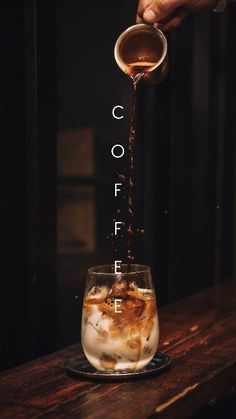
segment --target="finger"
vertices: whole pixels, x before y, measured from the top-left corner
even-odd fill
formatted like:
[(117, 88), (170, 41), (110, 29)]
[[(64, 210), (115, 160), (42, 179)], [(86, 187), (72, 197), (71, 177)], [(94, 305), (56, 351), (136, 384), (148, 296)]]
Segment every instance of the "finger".
[(139, 0), (138, 6), (137, 13), (140, 17), (142, 17), (145, 9), (146, 9), (152, 4), (153, 0)]
[(137, 24), (142, 23), (145, 21), (137, 14), (136, 18), (136, 22)]
[(188, 14), (188, 13), (186, 10), (182, 9), (180, 9), (173, 15), (172, 16), (170, 19), (163, 22), (161, 22), (161, 28), (163, 31), (167, 31), (174, 28), (179, 26), (181, 24)]
[(177, 8), (181, 6), (184, 0), (153, 0), (150, 5), (146, 6), (144, 12), (143, 10), (143, 15), (140, 14), (143, 18), (146, 23), (152, 24), (156, 22), (158, 22), (166, 18), (174, 12)]
[(144, 23), (143, 17), (143, 13), (145, 9), (149, 7), (152, 2), (152, 0), (140, 0), (138, 6), (136, 18), (136, 23)]
[(163, 19), (159, 22), (158, 21), (158, 26), (159, 24), (163, 25), (167, 23), (169, 23), (169, 21), (176, 17), (181, 17), (181, 16), (186, 14), (187, 12), (186, 8), (180, 7), (177, 9), (169, 15)]

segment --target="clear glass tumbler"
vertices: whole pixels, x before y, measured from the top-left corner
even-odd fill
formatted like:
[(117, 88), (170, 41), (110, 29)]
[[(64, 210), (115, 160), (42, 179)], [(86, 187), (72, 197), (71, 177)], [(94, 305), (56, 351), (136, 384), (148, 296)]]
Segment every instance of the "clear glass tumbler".
[(155, 292), (152, 281), (150, 268), (142, 265), (132, 264), (127, 273), (127, 265), (121, 265), (119, 273), (115, 273), (114, 265), (97, 266), (89, 269), (86, 284), (83, 306), (81, 336), (83, 350), (89, 362), (99, 371), (112, 372), (134, 372), (142, 369), (152, 360), (158, 347), (159, 335), (159, 327)]

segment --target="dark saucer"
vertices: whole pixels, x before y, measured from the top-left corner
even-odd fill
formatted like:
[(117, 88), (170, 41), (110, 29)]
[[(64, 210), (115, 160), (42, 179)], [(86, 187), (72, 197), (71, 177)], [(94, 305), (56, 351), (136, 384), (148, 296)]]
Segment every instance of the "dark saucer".
[(155, 375), (161, 372), (170, 365), (170, 357), (166, 354), (161, 352), (157, 352), (151, 362), (142, 370), (135, 372), (123, 373), (113, 372), (109, 372), (98, 371), (93, 367), (90, 364), (83, 353), (80, 354), (75, 357), (72, 357), (64, 361), (63, 366), (68, 373), (76, 377), (82, 377), (87, 379), (112, 381), (117, 380), (137, 379), (148, 376)]

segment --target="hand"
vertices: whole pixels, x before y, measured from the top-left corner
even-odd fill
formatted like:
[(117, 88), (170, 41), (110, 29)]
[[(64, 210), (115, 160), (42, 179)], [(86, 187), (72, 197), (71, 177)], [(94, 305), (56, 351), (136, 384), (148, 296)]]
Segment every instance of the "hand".
[(184, 19), (190, 11), (195, 11), (206, 8), (210, 8), (213, 9), (216, 3), (216, 0), (139, 0), (138, 10), (137, 14), (136, 23), (146, 23), (148, 24), (159, 23), (161, 29), (166, 31), (179, 25)]

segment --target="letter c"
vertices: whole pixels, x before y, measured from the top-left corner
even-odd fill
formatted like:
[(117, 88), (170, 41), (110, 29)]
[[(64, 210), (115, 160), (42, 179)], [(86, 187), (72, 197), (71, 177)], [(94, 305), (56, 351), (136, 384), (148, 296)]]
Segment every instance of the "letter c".
[(118, 109), (118, 108), (123, 110), (124, 109), (123, 106), (119, 105), (115, 106), (112, 110), (112, 115), (114, 118), (120, 120), (118, 119), (123, 119), (124, 117), (124, 115), (118, 116), (115, 114), (116, 109)]

